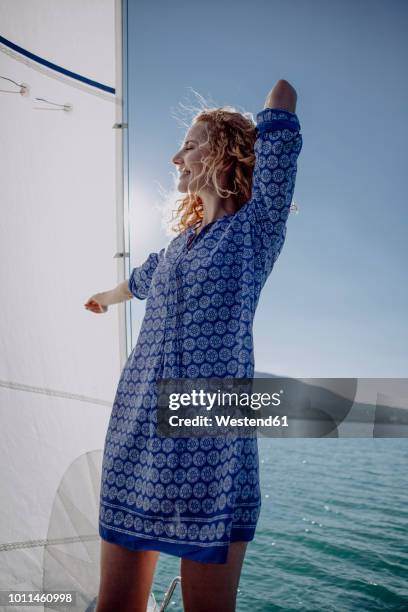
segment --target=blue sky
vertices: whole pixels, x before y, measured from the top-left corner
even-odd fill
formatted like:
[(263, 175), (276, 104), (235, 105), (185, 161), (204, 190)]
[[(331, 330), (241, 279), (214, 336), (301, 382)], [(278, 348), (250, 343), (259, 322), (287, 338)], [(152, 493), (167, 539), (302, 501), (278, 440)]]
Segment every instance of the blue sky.
[[(180, 104), (196, 104), (193, 89), (216, 105), (230, 105), (255, 114), (263, 109), (266, 96), (276, 81), (284, 77), (298, 92), (297, 112), (303, 136), (294, 197), (300, 212), (289, 216), (285, 246), (261, 294), (254, 322), (255, 370), (296, 377), (406, 377), (408, 368), (407, 314), (408, 310), (406, 159), (408, 91), (406, 74), (408, 5), (405, 1), (354, 0), (350, 1), (292, 0), (199, 2), (129, 2), (129, 133), (131, 249), (132, 266), (140, 265), (151, 251), (157, 251), (168, 242), (159, 211), (161, 188), (172, 190), (174, 167), (171, 160), (185, 131), (173, 117)], [(145, 304), (137, 304), (134, 311), (140, 321)]]

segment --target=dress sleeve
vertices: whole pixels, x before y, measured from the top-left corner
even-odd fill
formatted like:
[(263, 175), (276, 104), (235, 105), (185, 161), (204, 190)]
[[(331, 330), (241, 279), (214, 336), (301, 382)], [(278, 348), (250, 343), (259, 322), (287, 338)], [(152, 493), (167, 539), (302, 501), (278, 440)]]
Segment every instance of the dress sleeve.
[(137, 267), (133, 268), (128, 281), (128, 289), (134, 296), (141, 300), (146, 299), (154, 272), (160, 260), (164, 253), (165, 249), (164, 247), (159, 253), (154, 252), (149, 254), (149, 255), (143, 264)]
[(251, 206), (257, 224), (269, 234), (268, 239), (272, 241), (270, 245), (274, 252), (276, 261), (284, 242), (286, 231), (286, 224), (294, 191), (297, 168), (297, 160), (303, 144), (299, 121), (296, 113), (277, 108), (266, 108), (257, 114), (256, 119), (255, 165), (253, 176)]

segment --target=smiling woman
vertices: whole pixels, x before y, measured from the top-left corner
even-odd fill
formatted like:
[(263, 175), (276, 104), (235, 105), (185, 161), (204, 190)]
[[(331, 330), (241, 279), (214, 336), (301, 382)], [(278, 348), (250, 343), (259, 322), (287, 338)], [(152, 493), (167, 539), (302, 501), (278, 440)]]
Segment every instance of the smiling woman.
[[(234, 434), (217, 438), (164, 438), (158, 434), (158, 382), (165, 378), (192, 379), (209, 378), (250, 378), (254, 377), (253, 319), (262, 289), (280, 253), (286, 236), (286, 223), (294, 189), (298, 156), (303, 146), (299, 120), (293, 111), (268, 106), (257, 114), (257, 122), (229, 108), (203, 110), (195, 119), (173, 161), (181, 170), (179, 191), (185, 194), (180, 207), (179, 233), (164, 250), (152, 254), (131, 273), (127, 290), (138, 299), (147, 299), (146, 310), (138, 340), (125, 365), (120, 378), (105, 441), (100, 503), (99, 532), (103, 540), (103, 568), (98, 612), (109, 609), (114, 597), (131, 598), (136, 609), (144, 609), (159, 551), (180, 557), (184, 606), (186, 611), (234, 611), (239, 577), (248, 541), (253, 540), (261, 506), (256, 438), (240, 438)], [(292, 103), (291, 92), (281, 80), (267, 97), (267, 104), (277, 99), (281, 105)], [(118, 575), (126, 576), (129, 592), (113, 583), (110, 572), (113, 565)], [(103, 306), (114, 295), (100, 299)]]
[(254, 122), (250, 117), (237, 112), (231, 106), (220, 109), (209, 109), (197, 115), (187, 133), (182, 147), (172, 158), (173, 163), (177, 165), (180, 172), (179, 191), (189, 194), (181, 202), (177, 212), (181, 219), (175, 229), (180, 231), (200, 222), (202, 227), (222, 216), (235, 213), (250, 196), (253, 169), (255, 160), (253, 149), (256, 136)]

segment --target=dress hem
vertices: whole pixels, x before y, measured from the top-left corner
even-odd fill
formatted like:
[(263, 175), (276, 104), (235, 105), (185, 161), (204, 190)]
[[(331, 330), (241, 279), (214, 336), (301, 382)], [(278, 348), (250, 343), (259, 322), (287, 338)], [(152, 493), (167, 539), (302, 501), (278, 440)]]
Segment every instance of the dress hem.
[(99, 524), (99, 534), (102, 539), (110, 543), (121, 545), (130, 550), (136, 551), (141, 550), (147, 551), (149, 550), (163, 553), (178, 557), (206, 563), (223, 564), (227, 562), (228, 550), (229, 544), (240, 541), (249, 542), (254, 539), (254, 528), (243, 528), (233, 529), (229, 542), (219, 542), (217, 546), (199, 546), (195, 543), (187, 544), (183, 544), (171, 543), (155, 539), (147, 540), (140, 538), (135, 534), (132, 538), (118, 530), (113, 531)]

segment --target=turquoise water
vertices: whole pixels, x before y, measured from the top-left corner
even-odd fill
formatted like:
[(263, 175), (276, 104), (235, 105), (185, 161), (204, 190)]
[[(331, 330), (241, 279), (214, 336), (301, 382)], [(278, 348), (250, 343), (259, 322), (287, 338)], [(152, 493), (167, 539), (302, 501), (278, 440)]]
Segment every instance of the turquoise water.
[[(306, 439), (259, 439), (262, 495), (262, 511), (254, 541), (249, 544), (242, 572), (237, 608), (239, 612), (294, 610), (317, 611), (408, 611), (408, 438)], [(161, 554), (154, 582), (154, 592), (159, 602), (172, 578), (179, 573), (179, 559)], [(182, 611), (180, 590), (178, 586), (168, 610)]]

